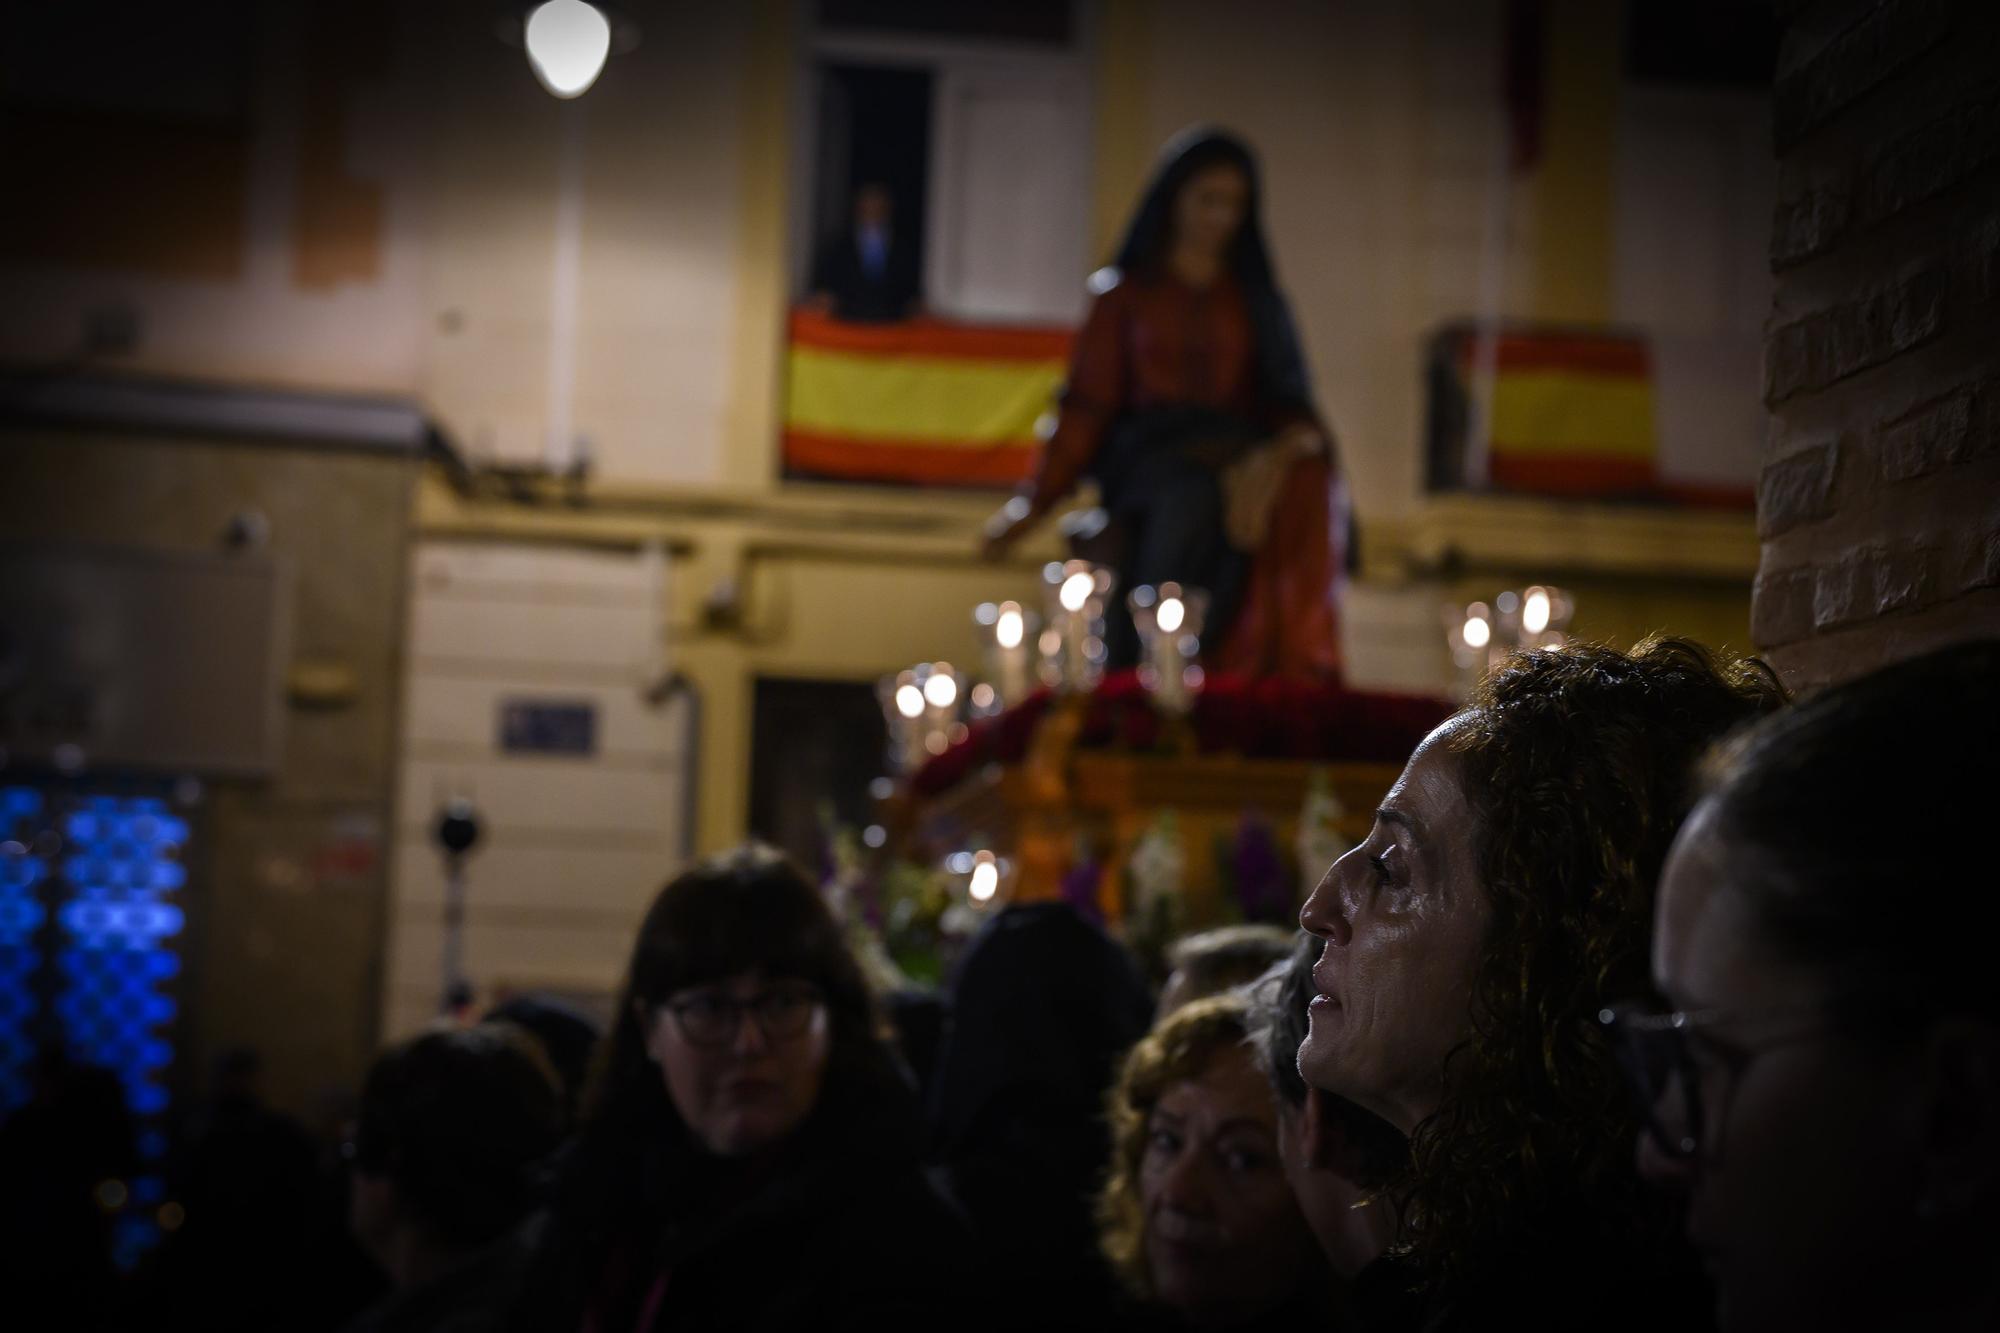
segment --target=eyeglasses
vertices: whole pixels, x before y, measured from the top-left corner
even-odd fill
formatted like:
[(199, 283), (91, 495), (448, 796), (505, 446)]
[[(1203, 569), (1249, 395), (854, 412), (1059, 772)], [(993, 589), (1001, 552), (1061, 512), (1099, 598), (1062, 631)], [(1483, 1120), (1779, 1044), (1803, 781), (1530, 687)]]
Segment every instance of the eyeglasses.
[(737, 1039), (746, 1016), (753, 1018), (763, 1036), (771, 1041), (788, 1040), (804, 1033), (823, 1000), (817, 988), (801, 984), (780, 986), (740, 999), (720, 992), (701, 992), (671, 1001), (662, 1006), (670, 1013), (684, 1036), (694, 1044), (713, 1047), (729, 1045)]
[[(1636, 1003), (1604, 1008), (1598, 1015), (1639, 1109), (1647, 1134), (1664, 1156), (1685, 1161), (1717, 1145), (1707, 1141), (1710, 1127), (1704, 1103), (1704, 1087), (1721, 1083), (1713, 1126), (1717, 1129), (1728, 1120), (1728, 1103), (1735, 1085), (1751, 1062), (1773, 1049), (1828, 1035), (1835, 1029), (1822, 1006), (1769, 1011), (1754, 1015), (1715, 1009), (1662, 1012), (1649, 1005)], [(1712, 1030), (1726, 1023), (1772, 1022), (1789, 1016), (1804, 1019), (1786, 1024), (1753, 1044), (1717, 1040)]]

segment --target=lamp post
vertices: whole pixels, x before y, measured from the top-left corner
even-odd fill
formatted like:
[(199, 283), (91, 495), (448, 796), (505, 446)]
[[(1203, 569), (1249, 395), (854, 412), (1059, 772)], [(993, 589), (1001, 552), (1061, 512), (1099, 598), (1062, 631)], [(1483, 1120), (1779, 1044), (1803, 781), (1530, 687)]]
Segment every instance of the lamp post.
[(441, 970), (440, 1012), (450, 1017), (470, 1003), (470, 986), (464, 975), (462, 962), (466, 884), (464, 869), (466, 859), (480, 839), (483, 824), (470, 798), (454, 795), (440, 807), (433, 833), (444, 858), (445, 892)]
[(523, 37), (532, 70), (544, 88), (557, 98), (572, 99), (587, 91), (601, 73), (612, 48), (612, 26), (604, 11), (585, 0), (546, 0), (530, 10), (525, 19)]

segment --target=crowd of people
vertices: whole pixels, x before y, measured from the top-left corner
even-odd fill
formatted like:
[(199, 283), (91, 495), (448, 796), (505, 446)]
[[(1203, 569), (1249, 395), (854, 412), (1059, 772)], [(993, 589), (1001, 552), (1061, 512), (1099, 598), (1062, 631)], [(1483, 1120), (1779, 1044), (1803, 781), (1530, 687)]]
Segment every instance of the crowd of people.
[[(1999, 927), (1989, 854), (1974, 834), (1995, 803), (2000, 643), (1952, 647), (1792, 703), (1766, 670), (1664, 639), (1624, 652), (1582, 645), (1515, 655), (1415, 750), (1364, 841), (1329, 867), (1301, 911), (1302, 932), (1236, 926), (1182, 941), (1157, 992), (1116, 939), (1062, 903), (1019, 903), (991, 917), (932, 1002), (873, 995), (819, 889), (776, 853), (751, 845), (685, 871), (662, 890), (640, 928), (610, 1031), (594, 1046), (581, 1019), (530, 1004), (417, 1036), (382, 1053), (365, 1083), (346, 1154), (348, 1228), (382, 1286), (346, 1327), (371, 1333), (1011, 1326), (1210, 1330), (2000, 1328), (2000, 1284), (1985, 1261), (2000, 1233), (2000, 1017), (1984, 951)], [(173, 1292), (186, 1327), (327, 1327), (318, 1291), (277, 1292), (277, 1313), (225, 1315), (185, 1283)], [(202, 1279), (322, 1237), (276, 1227), (192, 1258)]]

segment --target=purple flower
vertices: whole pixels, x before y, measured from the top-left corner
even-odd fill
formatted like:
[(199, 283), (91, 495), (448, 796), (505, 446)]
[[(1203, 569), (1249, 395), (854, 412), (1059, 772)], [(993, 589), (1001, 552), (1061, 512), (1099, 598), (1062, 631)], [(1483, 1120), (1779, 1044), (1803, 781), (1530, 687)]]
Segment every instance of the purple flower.
[(1060, 885), (1061, 897), (1086, 920), (1100, 927), (1106, 925), (1099, 899), (1099, 888), (1103, 867), (1094, 859), (1083, 859), (1064, 874)]
[(1254, 922), (1286, 923), (1295, 913), (1291, 880), (1269, 825), (1258, 812), (1246, 809), (1239, 823), (1232, 851), (1232, 860), (1237, 898), (1245, 919)]

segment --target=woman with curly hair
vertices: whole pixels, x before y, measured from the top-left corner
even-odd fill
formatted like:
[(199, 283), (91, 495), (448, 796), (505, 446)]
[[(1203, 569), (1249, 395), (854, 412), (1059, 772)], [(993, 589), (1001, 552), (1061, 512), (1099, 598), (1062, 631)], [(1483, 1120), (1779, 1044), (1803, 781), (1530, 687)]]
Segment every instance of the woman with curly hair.
[(1249, 1002), (1240, 992), (1231, 992), (1191, 1002), (1166, 1017), (1130, 1052), (1108, 1102), (1113, 1148), (1107, 1182), (1099, 1201), (1101, 1243), (1107, 1260), (1137, 1304), (1133, 1326), (1212, 1330), (1327, 1328), (1330, 1276), (1288, 1183), (1279, 1154), (1274, 1098), (1249, 1046)]
[(1648, 640), (1629, 654), (1591, 645), (1517, 654), (1484, 681), (1469, 705), (1425, 739), (1383, 801), (1368, 839), (1329, 869), (1302, 911), (1302, 925), (1324, 941), (1299, 1069), (1309, 1082), (1377, 1114), (1410, 1137), (1409, 1159), (1387, 1186), (1406, 1222), (1399, 1247), (1360, 1276), (1357, 1295), (1381, 1326), (1455, 1330), (1503, 1319), (1539, 1328), (1699, 1328), (1707, 1320), (1708, 1294), (1668, 1212), (1642, 1189), (1632, 1158), (1637, 1116), (1595, 1017), (1605, 1006), (1645, 992), (1653, 895), (1663, 858), (1692, 801), (1692, 771), (1704, 749), (1737, 726), (1782, 704), (1782, 690), (1759, 663), (1720, 664), (1690, 641)]

